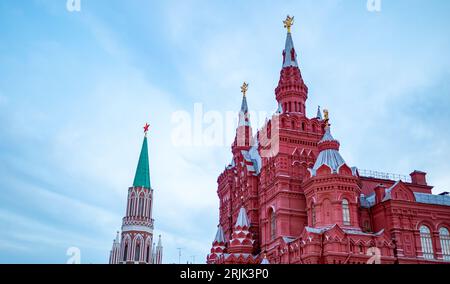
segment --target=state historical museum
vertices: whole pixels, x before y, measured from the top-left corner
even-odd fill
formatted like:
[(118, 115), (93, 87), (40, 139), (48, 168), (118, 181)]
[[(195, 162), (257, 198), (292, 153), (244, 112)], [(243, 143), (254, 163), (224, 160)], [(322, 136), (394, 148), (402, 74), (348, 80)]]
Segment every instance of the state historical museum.
[(347, 164), (339, 152), (340, 142), (333, 137), (328, 111), (318, 111), (315, 118), (307, 118), (305, 112), (308, 88), (302, 78), (291, 34), (293, 18), (289, 17), (284, 23), (287, 30), (287, 35), (279, 83), (275, 91), (278, 109), (259, 131), (253, 136), (246, 96), (248, 84), (242, 86), (243, 98), (235, 140), (231, 147), (233, 160), (218, 177), (218, 194), (220, 201), (219, 226), (207, 262), (211, 264), (252, 264), (256, 263), (287, 264), (343, 264), (376, 263), (390, 264), (445, 263), (450, 262), (450, 197), (448, 193), (432, 195), (432, 186), (427, 184), (426, 173), (419, 171), (412, 172), (409, 177), (361, 170)]

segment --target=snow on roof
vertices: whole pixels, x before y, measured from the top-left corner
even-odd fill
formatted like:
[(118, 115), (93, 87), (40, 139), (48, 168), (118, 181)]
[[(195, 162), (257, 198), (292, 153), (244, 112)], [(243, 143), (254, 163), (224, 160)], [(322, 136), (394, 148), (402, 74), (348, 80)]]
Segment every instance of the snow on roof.
[(437, 205), (450, 206), (450, 196), (444, 195), (437, 195), (421, 193), (414, 193), (416, 200), (416, 202), (420, 203)]

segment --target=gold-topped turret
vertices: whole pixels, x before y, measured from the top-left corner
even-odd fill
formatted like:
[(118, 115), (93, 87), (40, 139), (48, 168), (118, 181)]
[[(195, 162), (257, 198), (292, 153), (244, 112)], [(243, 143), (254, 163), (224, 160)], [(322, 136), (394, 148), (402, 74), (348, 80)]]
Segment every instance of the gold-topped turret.
[(286, 20), (283, 21), (284, 25), (284, 26), (287, 30), (288, 33), (291, 33), (291, 27), (293, 26), (294, 22), (294, 17), (290, 17), (289, 14), (286, 19)]
[(245, 82), (244, 82), (242, 86), (241, 87), (241, 92), (242, 92), (244, 97), (245, 97), (248, 90), (249, 84)]

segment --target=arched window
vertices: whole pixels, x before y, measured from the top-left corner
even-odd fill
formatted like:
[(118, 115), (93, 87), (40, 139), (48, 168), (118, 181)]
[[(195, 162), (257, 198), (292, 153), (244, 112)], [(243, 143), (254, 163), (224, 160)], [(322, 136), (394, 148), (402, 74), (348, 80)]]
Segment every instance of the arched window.
[(434, 259), (434, 253), (431, 235), (430, 229), (426, 226), (421, 226), (420, 229), (421, 246), (422, 246), (423, 257), (427, 259)]
[(124, 249), (123, 260), (124, 262), (127, 261), (128, 247), (128, 243), (126, 243)]
[(292, 121), (291, 124), (291, 128), (294, 129), (295, 129), (295, 121)]
[(302, 126), (302, 131), (305, 131), (306, 129), (306, 125), (303, 121)]
[(350, 225), (350, 216), (349, 203), (347, 199), (343, 199), (342, 204), (343, 221), (344, 225)]
[(274, 211), (272, 209), (270, 216), (270, 232), (271, 240), (274, 240), (276, 236), (276, 216)]
[(138, 243), (136, 244), (135, 253), (135, 261), (140, 261), (140, 243)]
[(315, 204), (312, 204), (311, 207), (312, 224), (313, 228), (316, 224), (316, 211)]
[(450, 236), (449, 231), (447, 228), (443, 227), (439, 230), (440, 245), (441, 243), (442, 252), (444, 261), (450, 261)]

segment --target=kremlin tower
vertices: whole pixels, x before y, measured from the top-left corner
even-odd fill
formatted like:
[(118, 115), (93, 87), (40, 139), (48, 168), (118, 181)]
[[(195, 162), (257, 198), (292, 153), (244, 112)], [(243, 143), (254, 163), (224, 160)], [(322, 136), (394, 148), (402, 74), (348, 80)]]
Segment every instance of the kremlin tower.
[(288, 16), (284, 23), (287, 32), (285, 46), (282, 55), (282, 67), (275, 97), (278, 106), (277, 110), (253, 136), (248, 111), (247, 93), (249, 84), (245, 83), (241, 88), (243, 95), (236, 136), (231, 147), (232, 159), (219, 176), (217, 193), (220, 201), (218, 229), (206, 262), (210, 264), (300, 264), (335, 263), (342, 264), (369, 263), (448, 263), (450, 259), (450, 198), (448, 194), (434, 195), (426, 180), (426, 172), (414, 171), (409, 177), (349, 167), (340, 153), (340, 143), (332, 136), (328, 110), (318, 109), (316, 117), (308, 118), (306, 114), (306, 102), (308, 98), (308, 88), (303, 80), (291, 32), (294, 18)]
[(133, 184), (128, 190), (128, 194), (126, 212), (122, 222), (122, 233), (118, 232), (111, 251), (109, 263), (112, 264), (161, 264), (163, 251), (161, 236), (159, 236), (158, 243), (156, 247), (153, 241), (153, 235), (154, 221), (152, 217), (153, 191), (150, 181), (149, 158), (148, 152), (147, 135), (150, 126), (147, 123), (144, 128), (145, 134)]

